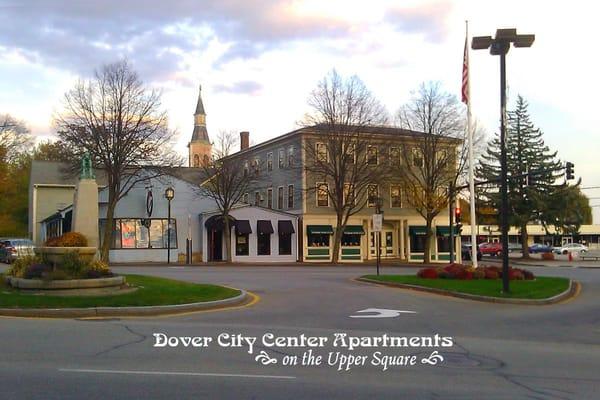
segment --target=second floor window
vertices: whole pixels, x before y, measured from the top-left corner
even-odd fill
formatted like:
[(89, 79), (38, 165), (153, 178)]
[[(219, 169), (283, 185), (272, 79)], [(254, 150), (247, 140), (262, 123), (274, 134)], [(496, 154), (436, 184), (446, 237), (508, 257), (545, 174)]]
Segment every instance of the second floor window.
[(377, 165), (378, 163), (378, 148), (375, 146), (368, 146), (367, 149), (367, 164), (370, 165)]
[(391, 207), (396, 208), (400, 208), (402, 207), (401, 196), (401, 192), (400, 185), (394, 184), (393, 183), (390, 187), (390, 203)]
[(280, 168), (284, 168), (285, 162), (285, 153), (284, 149), (280, 149), (278, 153), (278, 167)]
[(259, 206), (260, 204), (260, 192), (256, 191), (255, 193), (255, 197), (254, 204), (255, 206)]
[(370, 207), (374, 207), (376, 206), (376, 202), (379, 196), (378, 188), (378, 184), (369, 184), (367, 187), (367, 197), (368, 195), (367, 202), (367, 206)]
[(270, 210), (273, 206), (273, 190), (269, 188), (268, 190), (267, 188), (267, 206)]
[(244, 177), (247, 177), (249, 173), (249, 166), (248, 161), (245, 161), (244, 164)]
[(248, 193), (245, 193), (242, 198), (242, 202), (246, 204), (250, 203), (249, 202), (249, 197)]
[(283, 208), (284, 194), (284, 189), (283, 187), (279, 187), (278, 190), (277, 207), (278, 209), (282, 209)]
[(267, 171), (269, 172), (273, 170), (273, 153), (268, 153), (267, 156)]
[(355, 192), (352, 184), (348, 183), (344, 184), (344, 194), (343, 192), (344, 198), (344, 204), (356, 205)]
[(294, 186), (292, 185), (288, 185), (288, 209), (293, 209), (294, 205)]
[(327, 183), (318, 183), (317, 186), (317, 206), (320, 207), (328, 207), (328, 187)]
[(259, 175), (259, 171), (260, 161), (258, 158), (254, 160), (253, 165), (254, 170), (254, 174), (257, 178)]

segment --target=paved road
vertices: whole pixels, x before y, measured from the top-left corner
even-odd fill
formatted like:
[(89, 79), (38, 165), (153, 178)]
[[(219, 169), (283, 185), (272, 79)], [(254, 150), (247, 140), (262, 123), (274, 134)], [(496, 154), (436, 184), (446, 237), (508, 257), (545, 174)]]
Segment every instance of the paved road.
[[(577, 299), (553, 306), (523, 306), (480, 303), (353, 282), (351, 278), (371, 271), (361, 267), (264, 267), (206, 268), (119, 267), (118, 272), (149, 274), (197, 282), (211, 282), (246, 288), (262, 297), (253, 307), (226, 311), (189, 314), (175, 317), (95, 320), (62, 320), (1, 318), (0, 341), (2, 348), (0, 363), (0, 399), (186, 399), (597, 399), (600, 386), (600, 270), (569, 268), (530, 268), (546, 275), (571, 276), (583, 283), (583, 292)], [(368, 365), (377, 349), (388, 355), (418, 355), (419, 361), (431, 353), (431, 348), (362, 349), (350, 352), (330, 344), (314, 350), (318, 354), (368, 355), (367, 365), (340, 372), (331, 366), (282, 366), (283, 357), (304, 354), (305, 348), (266, 348), (258, 343), (267, 331), (279, 336), (312, 336), (332, 338), (336, 332), (357, 336), (451, 336), (455, 345), (439, 350), (445, 360), (436, 366), (422, 364), (405, 367), (392, 367), (384, 372), (380, 366)], [(259, 338), (250, 355), (247, 347), (224, 349), (212, 343), (206, 348), (154, 348), (154, 332), (174, 336), (206, 336), (214, 338), (223, 333)], [(348, 317), (368, 308), (382, 308), (417, 312), (384, 319)], [(263, 366), (253, 359), (264, 349), (279, 364)], [(415, 270), (386, 268), (390, 272), (411, 274)]]

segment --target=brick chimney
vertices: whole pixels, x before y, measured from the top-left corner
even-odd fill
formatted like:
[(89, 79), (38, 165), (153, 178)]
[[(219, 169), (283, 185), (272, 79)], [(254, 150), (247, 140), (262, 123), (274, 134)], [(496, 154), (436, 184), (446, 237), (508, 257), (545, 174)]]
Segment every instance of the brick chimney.
[(249, 131), (244, 131), (240, 132), (240, 150), (242, 151), (249, 148)]

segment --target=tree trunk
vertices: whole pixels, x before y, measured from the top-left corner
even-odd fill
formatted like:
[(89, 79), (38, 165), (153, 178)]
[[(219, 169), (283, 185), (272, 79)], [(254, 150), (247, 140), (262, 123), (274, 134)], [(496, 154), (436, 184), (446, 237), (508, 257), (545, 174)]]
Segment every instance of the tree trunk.
[(337, 223), (336, 228), (334, 232), (333, 238), (332, 255), (332, 263), (338, 263), (339, 259), (339, 255), (341, 243), (341, 239), (343, 232), (344, 228), (342, 225), (342, 221), (339, 215), (337, 218)]
[(231, 243), (231, 236), (229, 215), (227, 211), (226, 213), (223, 214), (224, 220), (224, 237), (226, 253), (226, 260), (227, 262), (231, 262), (232, 258)]
[(432, 219), (427, 217), (426, 222), (426, 236), (424, 254), (423, 263), (427, 264), (431, 262), (431, 252), (432, 234), (431, 229), (432, 223)]
[(522, 253), (522, 257), (525, 258), (530, 258), (529, 256), (528, 243), (528, 237), (527, 226), (528, 225), (524, 224), (521, 227), (521, 235)]
[(109, 198), (106, 217), (105, 228), (102, 240), (102, 244), (100, 254), (100, 259), (108, 264), (109, 261), (109, 252), (111, 245), (114, 233), (113, 229), (114, 221), (114, 212), (116, 205), (115, 197), (113, 193), (109, 193)]

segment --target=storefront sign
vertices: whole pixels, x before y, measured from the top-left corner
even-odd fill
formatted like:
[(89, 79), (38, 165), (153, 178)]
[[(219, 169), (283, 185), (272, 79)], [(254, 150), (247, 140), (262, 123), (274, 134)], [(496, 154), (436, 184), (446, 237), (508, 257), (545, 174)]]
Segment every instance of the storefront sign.
[(383, 219), (383, 214), (374, 214), (372, 218), (373, 218), (372, 223), (373, 221), (373, 231), (376, 232), (380, 232), (382, 231)]

